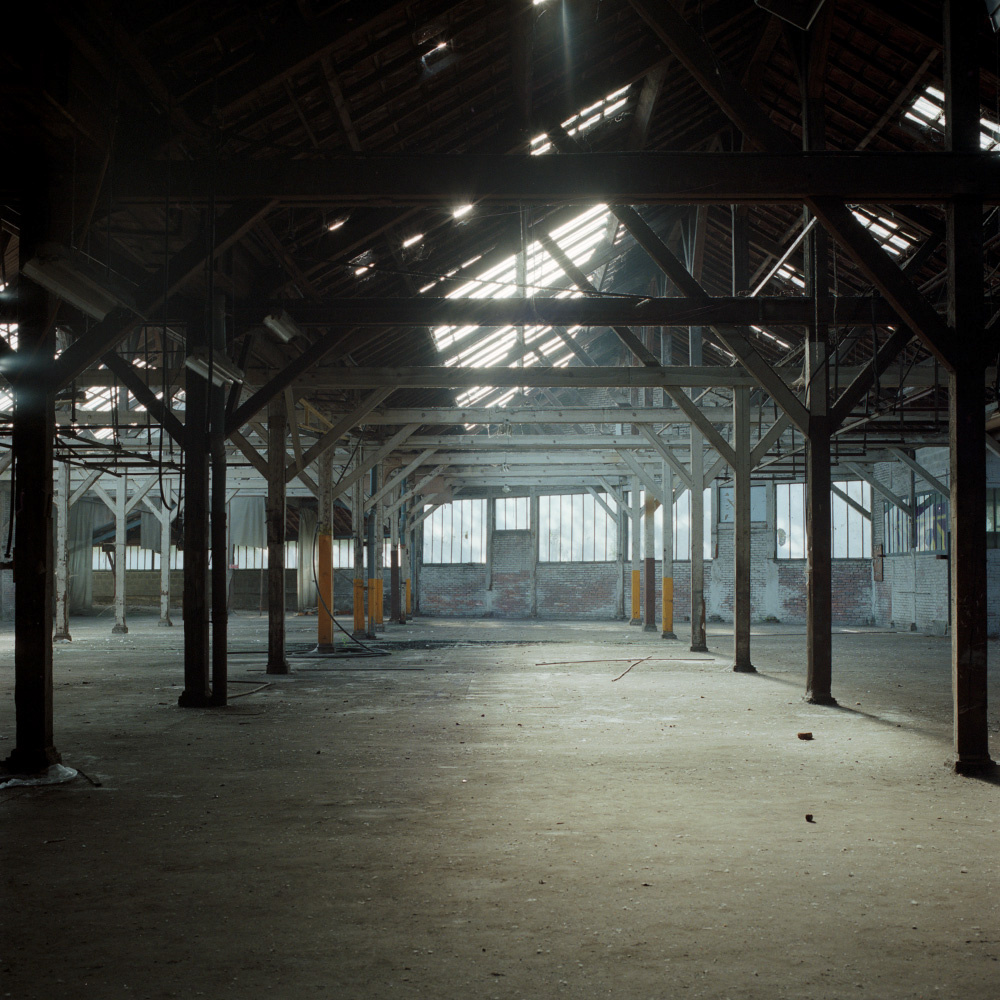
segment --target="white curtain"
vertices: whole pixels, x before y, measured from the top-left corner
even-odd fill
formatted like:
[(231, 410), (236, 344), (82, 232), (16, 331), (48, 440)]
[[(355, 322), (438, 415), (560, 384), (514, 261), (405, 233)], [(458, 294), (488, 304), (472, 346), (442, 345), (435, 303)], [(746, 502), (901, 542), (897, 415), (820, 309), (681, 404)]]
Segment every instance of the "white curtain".
[(298, 607), (300, 611), (315, 609), (317, 605), (317, 589), (314, 576), (314, 549), (317, 521), (317, 511), (310, 508), (299, 506), (299, 526), (297, 548), (298, 565), (297, 574)]
[(68, 522), (68, 570), (69, 608), (71, 614), (89, 614), (92, 610), (92, 558), (94, 527), (106, 518), (107, 509), (101, 501), (82, 498), (71, 507)]
[(265, 548), (267, 544), (265, 520), (265, 499), (264, 496), (236, 497), (229, 503), (229, 521), (230, 543), (234, 546), (244, 546), (254, 548)]

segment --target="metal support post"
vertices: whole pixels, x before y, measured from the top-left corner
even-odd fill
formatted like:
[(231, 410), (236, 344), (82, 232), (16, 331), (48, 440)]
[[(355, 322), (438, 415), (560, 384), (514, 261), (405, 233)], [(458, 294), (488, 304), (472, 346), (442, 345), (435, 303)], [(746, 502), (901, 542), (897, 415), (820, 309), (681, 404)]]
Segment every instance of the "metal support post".
[(56, 468), (55, 501), (56, 512), (55, 571), (55, 593), (56, 615), (53, 642), (67, 642), (72, 640), (69, 624), (68, 549), (68, 523), (70, 507), (70, 468), (68, 462), (58, 462)]
[[(53, 739), (52, 634), (53, 623), (52, 514), (55, 415), (53, 395), (44, 388), (54, 353), (54, 340), (48, 329), (49, 301), (43, 290), (22, 276), (17, 289), (19, 348), (29, 367), (14, 384), (13, 460), (14, 464), (12, 502), (16, 511), (14, 557), (15, 604), (14, 661), (15, 746), (3, 765), (7, 773), (35, 774), (62, 760)], [(43, 197), (27, 203), (22, 218), (20, 253), (22, 264), (33, 255), (45, 230), (32, 215), (33, 210), (45, 211)]]
[(691, 651), (707, 652), (704, 591), (704, 491), (703, 487), (704, 471), (703, 438), (701, 431), (692, 424), (690, 428), (690, 464), (693, 486), (690, 499), (690, 589), (691, 611)]
[(662, 592), (662, 622), (661, 639), (677, 639), (674, 630), (673, 565), (673, 472), (665, 461), (662, 470), (662, 479), (665, 504), (663, 512), (661, 564)]
[(277, 393), (270, 400), (268, 406), (267, 472), (266, 525), (267, 554), (268, 657), (266, 670), (268, 674), (284, 675), (291, 672), (286, 655), (285, 537), (286, 533), (286, 482), (285, 478), (287, 409), (284, 393)]
[[(211, 483), (210, 539), (211, 549), (211, 607), (212, 705), (219, 707), (226, 706), (228, 698), (228, 593), (230, 553), (228, 544), (226, 487), (227, 483), (227, 465), (225, 441), (225, 422), (226, 400), (224, 386), (209, 384), (209, 440)], [(225, 322), (226, 318), (225, 296), (218, 292), (212, 300), (212, 355), (224, 355), (226, 350)]]
[(640, 482), (638, 477), (632, 477), (631, 482), (630, 497), (631, 515), (630, 519), (631, 559), (631, 585), (630, 626), (642, 626), (641, 579), (641, 555), (643, 539), (642, 533), (640, 493)]
[[(946, 241), (948, 272), (948, 322), (954, 333), (953, 346), (955, 361), (949, 383), (952, 676), (956, 772), (963, 774), (983, 773), (993, 769), (988, 738), (986, 533), (984, 512), (986, 505), (984, 394), (983, 370), (989, 343), (984, 333), (983, 262), (983, 205), (981, 200), (961, 195), (946, 204)], [(946, 0), (944, 6), (946, 143), (951, 152), (979, 152), (980, 135), (979, 39), (982, 10), (964, 2)]]
[[(404, 605), (401, 599), (400, 586), (401, 577), (400, 570), (400, 545), (398, 525), (399, 512), (394, 510), (390, 516), (390, 619), (395, 622), (401, 624), (405, 623)], [(390, 495), (395, 498), (396, 490)]]
[(328, 449), (319, 456), (317, 467), (319, 494), (316, 553), (317, 575), (317, 652), (330, 652), (334, 650), (333, 622), (334, 600), (333, 559), (333, 511), (332, 450)]
[(115, 539), (114, 601), (115, 622), (112, 629), (113, 634), (128, 634), (126, 618), (126, 570), (127, 500), (128, 478), (124, 475), (118, 479), (114, 499)]
[(658, 503), (648, 490), (645, 497), (643, 523), (644, 549), (644, 561), (643, 576), (644, 582), (643, 605), (643, 631), (657, 631), (656, 618), (656, 602), (655, 513)]
[(735, 576), (734, 599), (734, 672), (756, 673), (750, 656), (751, 594), (751, 521), (750, 500), (751, 496), (750, 417), (750, 390), (748, 386), (734, 387), (734, 435), (733, 446), (736, 458), (734, 478), (735, 513), (734, 524), (734, 568)]
[[(184, 630), (184, 688), (177, 702), (183, 707), (204, 707), (210, 704), (209, 664), (210, 660), (208, 547), (209, 543), (209, 393), (207, 380), (189, 368), (185, 372), (185, 417), (184, 434), (185, 472), (183, 624)], [(188, 355), (206, 349), (205, 314), (197, 310), (188, 320), (186, 346)]]

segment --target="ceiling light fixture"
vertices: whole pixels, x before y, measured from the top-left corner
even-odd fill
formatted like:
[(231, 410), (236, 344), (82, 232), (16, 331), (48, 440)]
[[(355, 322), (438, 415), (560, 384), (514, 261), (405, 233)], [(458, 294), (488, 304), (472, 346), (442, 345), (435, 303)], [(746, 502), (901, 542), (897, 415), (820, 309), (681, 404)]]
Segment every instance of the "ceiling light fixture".
[(288, 343), (297, 336), (301, 335), (302, 331), (286, 311), (283, 310), (277, 313), (268, 315), (263, 319), (263, 325), (284, 343)]
[(421, 241), (425, 237), (422, 232), (410, 237), (402, 242), (402, 247), (407, 248)]
[(452, 213), (454, 218), (460, 218), (471, 212), (473, 207), (471, 203), (465, 203), (454, 208)]
[(200, 351), (185, 357), (185, 365), (190, 371), (206, 380), (210, 379), (215, 386), (223, 387), (244, 381), (244, 374), (231, 360), (220, 353), (215, 353), (210, 361), (206, 354)]

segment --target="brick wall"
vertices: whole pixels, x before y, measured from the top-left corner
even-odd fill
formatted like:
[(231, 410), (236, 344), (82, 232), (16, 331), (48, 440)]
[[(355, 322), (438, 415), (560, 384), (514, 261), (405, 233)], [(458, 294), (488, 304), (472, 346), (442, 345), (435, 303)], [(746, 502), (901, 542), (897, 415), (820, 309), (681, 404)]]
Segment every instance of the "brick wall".
[(538, 617), (543, 618), (595, 619), (604, 620), (616, 618), (616, 603), (618, 567), (615, 562), (565, 563), (540, 563), (538, 567)]
[(483, 616), (488, 610), (486, 568), (485, 564), (462, 564), (436, 565), (424, 564), (420, 570), (420, 609), (422, 614), (454, 616)]

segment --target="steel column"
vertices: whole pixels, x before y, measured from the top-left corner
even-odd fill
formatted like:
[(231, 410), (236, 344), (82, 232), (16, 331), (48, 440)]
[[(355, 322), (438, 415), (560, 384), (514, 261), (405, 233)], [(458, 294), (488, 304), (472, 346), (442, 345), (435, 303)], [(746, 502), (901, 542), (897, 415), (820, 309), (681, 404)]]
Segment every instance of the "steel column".
[(285, 469), (287, 409), (284, 394), (278, 393), (270, 399), (268, 406), (267, 478), (266, 519), (267, 556), (268, 656), (266, 673), (283, 675), (291, 672), (286, 655), (285, 541), (286, 529), (286, 492)]

